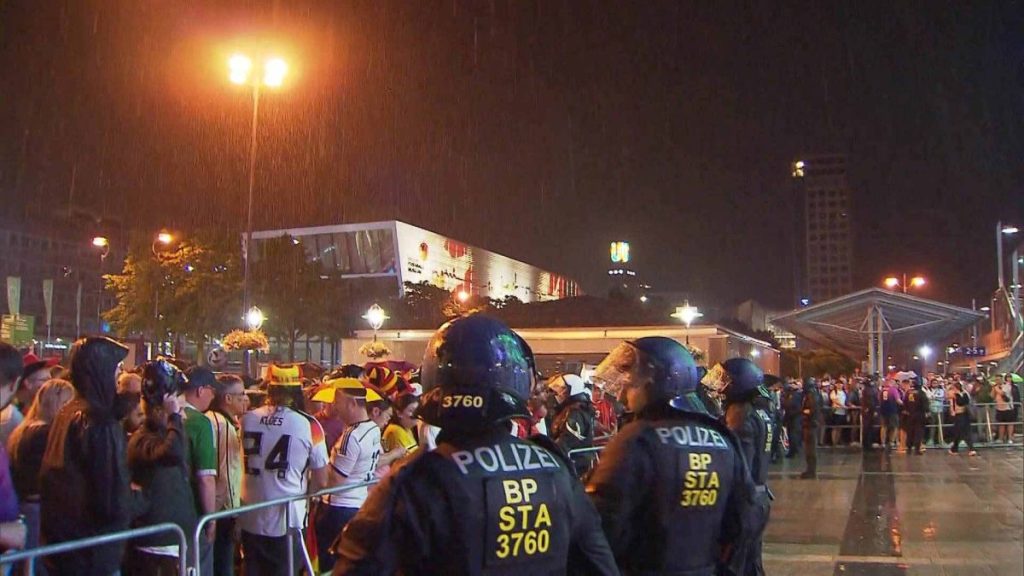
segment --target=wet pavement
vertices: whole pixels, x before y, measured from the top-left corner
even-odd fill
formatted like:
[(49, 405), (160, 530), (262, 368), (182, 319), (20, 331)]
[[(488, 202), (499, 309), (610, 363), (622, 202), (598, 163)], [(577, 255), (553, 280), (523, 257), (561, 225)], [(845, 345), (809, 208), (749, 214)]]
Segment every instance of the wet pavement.
[(977, 457), (953, 456), (936, 447), (919, 456), (876, 451), (867, 455), (855, 449), (818, 450), (818, 479), (802, 480), (797, 477), (803, 469), (802, 457), (774, 465), (769, 484), (776, 496), (765, 540), (765, 565), (768, 575), (948, 575), (1024, 575), (1024, 451), (1019, 447), (980, 449)]

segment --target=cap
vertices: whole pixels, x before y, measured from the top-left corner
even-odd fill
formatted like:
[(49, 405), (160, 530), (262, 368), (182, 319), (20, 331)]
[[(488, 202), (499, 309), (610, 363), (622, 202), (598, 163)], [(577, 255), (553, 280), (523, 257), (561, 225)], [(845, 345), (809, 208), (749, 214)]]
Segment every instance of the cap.
[(209, 387), (214, 390), (218, 390), (218, 383), (216, 377), (212, 371), (205, 367), (201, 366), (194, 366), (185, 371), (188, 381), (182, 385), (182, 392), (197, 390), (203, 387)]
[[(338, 391), (354, 397), (371, 400), (370, 395), (372, 391), (368, 391), (358, 379), (342, 377), (330, 380), (324, 383), (321, 389), (315, 393), (311, 400), (315, 402), (334, 403)], [(380, 396), (373, 392), (377, 400)]]
[(23, 380), (28, 378), (34, 373), (42, 369), (50, 368), (58, 364), (58, 359), (52, 358), (41, 359), (33, 353), (29, 352), (23, 356), (23, 369), (21, 377)]

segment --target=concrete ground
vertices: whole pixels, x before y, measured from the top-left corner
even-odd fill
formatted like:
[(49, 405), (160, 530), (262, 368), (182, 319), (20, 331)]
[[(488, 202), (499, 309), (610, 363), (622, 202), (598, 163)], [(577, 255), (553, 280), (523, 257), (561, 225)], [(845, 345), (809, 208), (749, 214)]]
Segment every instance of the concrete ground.
[(802, 456), (773, 466), (769, 484), (776, 498), (765, 540), (764, 560), (767, 574), (772, 576), (797, 575), (980, 575), (989, 576), (1024, 575), (1024, 453), (1019, 444), (1011, 448), (980, 448), (976, 457), (968, 457), (964, 449), (956, 457), (936, 447), (919, 456), (877, 451), (866, 454), (852, 448), (818, 450), (818, 478), (811, 481), (797, 478), (804, 465)]

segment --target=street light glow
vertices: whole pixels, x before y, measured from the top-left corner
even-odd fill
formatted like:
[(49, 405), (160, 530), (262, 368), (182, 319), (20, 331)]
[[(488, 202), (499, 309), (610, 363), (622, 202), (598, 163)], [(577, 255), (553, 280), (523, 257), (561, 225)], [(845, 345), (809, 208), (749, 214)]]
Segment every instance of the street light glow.
[(362, 317), (370, 324), (371, 328), (375, 331), (379, 330), (383, 325), (384, 321), (389, 318), (381, 307), (375, 302)]
[(703, 314), (699, 312), (698, 308), (691, 306), (688, 301), (688, 300), (684, 301), (684, 306), (676, 308), (676, 312), (671, 315), (672, 317), (680, 319), (685, 324), (688, 329), (694, 320), (703, 316)]
[(926, 283), (926, 279), (923, 277), (917, 276), (912, 278), (910, 282), (910, 286), (917, 288), (924, 286)]
[(281, 87), (288, 68), (286, 63), (282, 58), (275, 57), (266, 61), (264, 67), (264, 72), (263, 83), (268, 86), (273, 87)]
[(245, 319), (246, 326), (251, 330), (258, 330), (262, 325), (266, 319), (262, 311), (257, 306), (253, 306), (246, 312)]
[(926, 345), (922, 345), (918, 351), (920, 357), (926, 360), (931, 356), (932, 350), (930, 346)]
[(105, 248), (109, 246), (109, 242), (107, 238), (101, 236), (97, 236), (92, 239), (92, 245), (101, 248)]
[(1007, 225), (1002, 228), (1001, 232), (1008, 235), (1015, 234), (1019, 232), (1019, 228), (1011, 225)]
[(243, 54), (233, 54), (228, 61), (230, 73), (229, 78), (232, 83), (241, 85), (247, 83), (252, 67), (252, 63), (251, 59)]
[(160, 232), (157, 236), (157, 242), (164, 245), (168, 245), (172, 243), (174, 239), (173, 235), (167, 232)]
[(885, 286), (890, 289), (894, 289), (899, 286), (900, 282), (898, 278), (894, 277), (887, 277), (884, 281)]
[(467, 291), (464, 290), (460, 290), (457, 294), (457, 298), (460, 302), (464, 303), (469, 299), (470, 295)]

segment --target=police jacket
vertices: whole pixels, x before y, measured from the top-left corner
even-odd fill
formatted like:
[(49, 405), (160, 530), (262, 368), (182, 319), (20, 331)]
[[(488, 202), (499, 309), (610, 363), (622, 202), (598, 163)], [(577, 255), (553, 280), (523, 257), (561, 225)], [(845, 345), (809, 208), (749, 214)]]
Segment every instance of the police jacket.
[[(573, 450), (593, 447), (594, 427), (596, 413), (593, 405), (585, 394), (580, 394), (571, 397), (562, 405), (553, 420), (549, 433), (551, 440), (564, 452), (568, 454)], [(594, 459), (594, 453), (586, 453), (571, 456), (576, 472), (581, 474), (589, 470)]]
[(766, 484), (771, 451), (772, 437), (772, 419), (767, 402), (755, 401), (757, 402), (738, 402), (729, 405), (726, 410), (725, 423), (738, 439), (755, 485), (762, 486)]
[(619, 574), (596, 512), (558, 450), (512, 437), (506, 430), (497, 429), (473, 438), (447, 436), (442, 430), (436, 451), (419, 451), (403, 462), (393, 474), (374, 489), (356, 517), (348, 524), (334, 550), (339, 557), (333, 575), (486, 575), (565, 574), (570, 568), (586, 574), (609, 575)]
[(929, 411), (929, 405), (930, 401), (926, 392), (922, 388), (914, 387), (907, 392), (907, 399), (904, 405), (910, 418), (915, 421), (924, 421)]
[(729, 551), (746, 550), (746, 523), (751, 507), (753, 487), (735, 439), (726, 427), (709, 416), (665, 408), (662, 413), (632, 421), (611, 440), (587, 486), (587, 491), (596, 506), (615, 557), (625, 575), (713, 575)]
[(803, 398), (803, 393), (798, 389), (788, 387), (783, 391), (782, 398), (782, 404), (784, 420), (787, 422), (793, 422), (799, 420)]
[(802, 427), (813, 429), (818, 427), (820, 415), (820, 392), (815, 388), (806, 388), (803, 393), (801, 408)]

